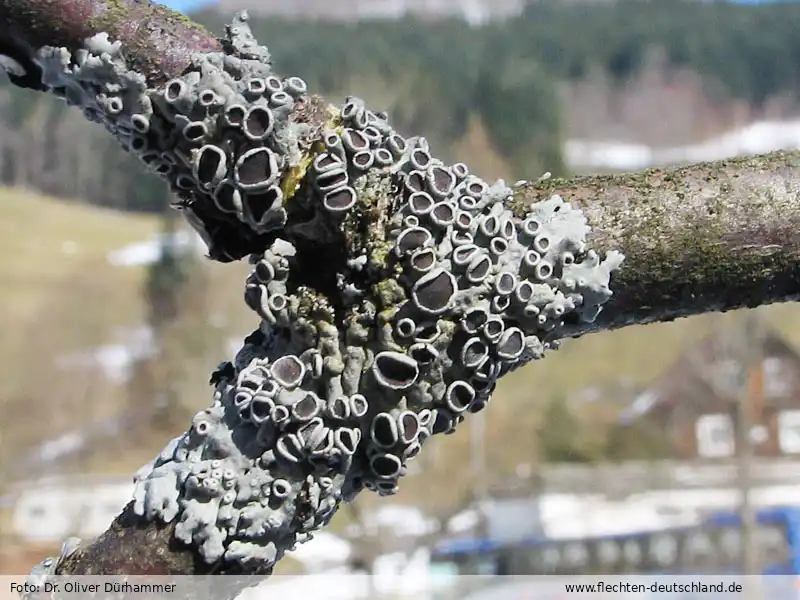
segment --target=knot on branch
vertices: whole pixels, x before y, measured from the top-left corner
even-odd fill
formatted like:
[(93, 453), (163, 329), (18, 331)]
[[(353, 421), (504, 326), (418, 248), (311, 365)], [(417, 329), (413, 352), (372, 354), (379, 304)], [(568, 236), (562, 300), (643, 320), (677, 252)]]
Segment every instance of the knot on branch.
[(603, 259), (585, 244), (589, 228), (583, 213), (557, 196), (530, 206), (522, 216), (506, 208), (514, 192), (501, 180), (490, 186), (462, 164), (448, 165), (434, 157), (425, 138), (400, 136), (386, 117), (351, 96), (337, 112), (307, 96), (304, 82), (297, 77), (279, 78), (272, 72), (267, 49), (257, 45), (241, 14), (228, 30), (223, 52), (195, 55), (191, 70), (157, 90), (147, 89), (143, 76), (125, 70), (121, 46), (97, 35), (74, 57), (61, 48), (40, 52), (46, 79), (53, 90), (103, 124), (129, 149), (170, 182), (181, 199), (177, 205), (205, 239), (213, 259), (234, 260), (249, 254), (254, 268), (246, 283), (245, 302), (262, 320), (232, 362), (223, 364), (213, 375), (214, 405), (196, 416), (191, 429), (170, 444), (137, 480), (134, 511), (148, 519), (175, 523), (174, 536), (199, 550), (205, 561), (271, 564), (330, 520), (341, 501), (350, 501), (364, 488), (386, 495), (395, 493), (409, 463), (433, 434), (453, 433), (466, 414), (484, 410), (500, 376), (554, 348), (568, 319), (592, 321), (610, 296), (610, 274), (623, 260), (618, 252)]
[[(386, 495), (394, 494), (409, 463), (433, 434), (453, 433), (466, 414), (481, 411), (490, 401), (496, 382), (503, 374), (555, 347), (566, 318), (593, 320), (609, 296), (610, 272), (619, 266), (622, 255), (612, 254), (604, 260), (586, 246), (587, 227), (583, 214), (557, 196), (532, 206), (522, 219), (504, 207), (512, 191), (501, 182), (489, 186), (462, 165), (451, 167), (432, 157), (423, 138), (402, 139), (388, 127), (366, 150), (353, 141), (363, 131), (347, 116), (352, 104), (363, 107), (352, 100), (342, 108), (342, 132), (329, 131), (309, 173), (311, 183), (299, 190), (283, 234), (295, 243), (277, 239), (268, 251), (251, 257), (253, 268), (245, 286), (245, 303), (261, 318), (261, 326), (248, 337), (233, 362), (222, 365), (211, 379), (217, 386), (214, 407), (197, 415), (193, 428), (166, 450), (137, 486), (135, 510), (151, 519), (176, 520), (175, 536), (198, 548), (209, 563), (220, 559), (271, 564), (330, 520), (341, 501), (351, 501), (364, 488)], [(360, 170), (351, 163), (360, 152), (376, 152), (392, 143), (403, 148), (386, 168)], [(334, 190), (347, 191), (347, 203), (326, 202)], [(322, 189), (331, 178), (338, 182), (328, 190)], [(323, 251), (327, 243), (340, 253)]]

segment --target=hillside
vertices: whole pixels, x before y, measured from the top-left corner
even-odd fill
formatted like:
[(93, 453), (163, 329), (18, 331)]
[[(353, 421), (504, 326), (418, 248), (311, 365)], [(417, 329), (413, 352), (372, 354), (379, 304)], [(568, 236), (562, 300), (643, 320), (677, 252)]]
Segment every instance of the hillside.
[[(105, 255), (121, 246), (150, 237), (158, 230), (155, 218), (101, 209), (75, 201), (59, 200), (16, 189), (0, 188), (0, 254), (5, 258), (0, 264), (0, 279), (3, 283), (3, 293), (0, 299), (0, 325), (4, 332), (0, 346), (0, 380), (8, 384), (8, 374), (20, 368), (12, 356), (17, 355), (22, 340), (13, 335), (28, 336), (34, 326), (39, 330), (68, 315), (73, 321), (69, 332), (81, 334), (60, 341), (67, 345), (93, 343), (111, 326), (130, 324), (141, 318), (141, 304), (138, 293), (143, 271), (137, 268), (121, 269), (108, 264)], [(48, 337), (54, 342), (59, 333), (48, 327)]]
[[(0, 431), (0, 447), (5, 455), (0, 465), (33, 442), (78, 421), (92, 421), (85, 411), (93, 411), (85, 401), (108, 390), (89, 373), (72, 373), (57, 367), (58, 357), (66, 353), (101, 343), (112, 336), (115, 328), (129, 326), (141, 320), (143, 305), (139, 293), (143, 270), (113, 268), (106, 260), (107, 253), (125, 244), (149, 237), (156, 231), (156, 221), (152, 218), (104, 210), (76, 202), (48, 198), (24, 191), (1, 188), (0, 196), (0, 279), (3, 291), (0, 300), (0, 401), (5, 416)], [(97, 405), (98, 414), (114, 409), (114, 401)]]
[(671, 65), (657, 52), (652, 52), (644, 65), (623, 82), (597, 72), (583, 79), (561, 81), (558, 86), (563, 109), (564, 137), (567, 148), (565, 159), (570, 168), (588, 167), (569, 153), (569, 146), (573, 141), (641, 145), (656, 149), (697, 145), (761, 121), (774, 122), (791, 121), (800, 116), (800, 97), (785, 90), (771, 94), (758, 103), (723, 92), (713, 80), (705, 79), (690, 67)]
[[(124, 371), (130, 367), (131, 356), (125, 353), (132, 334), (144, 324), (146, 307), (142, 294), (146, 266), (116, 266), (109, 261), (109, 255), (127, 246), (152, 239), (160, 231), (157, 218), (93, 207), (76, 201), (58, 200), (22, 190), (0, 188), (0, 277), (3, 292), (0, 298), (0, 400), (4, 413), (0, 433), (0, 474), (9, 460), (42, 441), (57, 439), (62, 433), (87, 429), (126, 410), (129, 391), (104, 375), (103, 363)], [(190, 404), (207, 405), (207, 375), (222, 358), (224, 350), (197, 341), (200, 332), (223, 346), (231, 336), (247, 334), (254, 324), (240, 305), (241, 285), (248, 267), (230, 268), (204, 261), (199, 265), (209, 292), (202, 306), (205, 314), (193, 318), (206, 324), (213, 315), (220, 331), (200, 326), (190, 328), (195, 337), (176, 335), (187, 348), (181, 362), (186, 363), (188, 372), (180, 375), (197, 384), (186, 389)], [(104, 363), (98, 362), (98, 351), (103, 350)]]

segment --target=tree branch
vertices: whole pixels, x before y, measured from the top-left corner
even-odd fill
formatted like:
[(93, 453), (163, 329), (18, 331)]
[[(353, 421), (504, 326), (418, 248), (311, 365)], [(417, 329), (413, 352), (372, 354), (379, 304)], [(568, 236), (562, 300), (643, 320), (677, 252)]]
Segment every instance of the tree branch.
[(169, 182), (178, 199), (175, 205), (208, 243), (210, 257), (226, 263), (249, 255), (254, 268), (246, 283), (245, 300), (261, 321), (232, 362), (222, 364), (212, 377), (214, 402), (138, 476), (135, 497), (105, 535), (41, 567), (45, 573), (84, 574), (269, 573), (280, 556), (328, 522), (342, 502), (351, 502), (364, 487), (386, 496), (395, 492), (406, 466), (432, 434), (452, 433), (466, 415), (484, 409), (499, 377), (556, 347), (560, 338), (704, 312), (793, 299), (797, 296), (798, 155), (786, 153), (641, 174), (538, 181), (513, 188), (481, 181), (463, 165), (447, 166), (433, 157), (425, 138), (401, 138), (387, 119), (352, 97), (338, 110), (307, 92), (301, 78), (276, 76), (267, 51), (251, 36), (245, 14), (238, 17), (219, 41), (168, 9), (132, 0), (0, 0), (0, 33), (8, 33), (0, 48), (13, 83), (53, 93), (80, 109)]
[(766, 155), (720, 161), (677, 168), (653, 169), (634, 174), (585, 176), (567, 180), (557, 179), (522, 186), (515, 196), (520, 207), (556, 192), (582, 208), (592, 228), (589, 239), (597, 250), (620, 249), (626, 256), (625, 268), (614, 274), (614, 294), (594, 323), (575, 326), (569, 335), (679, 318), (704, 313), (796, 300), (800, 291), (800, 152), (776, 152)]
[(85, 39), (104, 31), (113, 39), (122, 42), (126, 49), (126, 63), (129, 68), (145, 75), (150, 85), (156, 85), (182, 73), (187, 66), (192, 53), (220, 50), (219, 41), (201, 26), (162, 5), (143, 0), (0, 0), (0, 53), (11, 57), (25, 69), (25, 75), (12, 77), (12, 82), (41, 90), (41, 71), (36, 65), (35, 54), (38, 49), (45, 46), (63, 47), (73, 52), (84, 46)]

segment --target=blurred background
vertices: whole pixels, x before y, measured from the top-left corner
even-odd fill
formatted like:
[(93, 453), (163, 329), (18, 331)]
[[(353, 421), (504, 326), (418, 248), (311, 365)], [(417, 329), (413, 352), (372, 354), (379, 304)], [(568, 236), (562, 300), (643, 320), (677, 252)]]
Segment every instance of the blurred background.
[[(788, 304), (631, 328), (564, 343), (562, 349), (502, 380), (491, 410), (469, 418), (455, 435), (431, 440), (394, 497), (380, 499), (368, 492), (338, 514), (330, 528), (279, 564), (278, 573), (372, 572), (371, 588), (420, 597), (426, 584), (420, 574), (709, 572), (721, 570), (800, 574), (800, 308)], [(442, 159), (463, 161), (484, 178), (532, 179), (547, 171), (560, 175), (640, 169), (800, 147), (800, 3), (661, 0), (222, 0), (171, 4), (218, 32), (236, 10), (248, 8), (257, 38), (268, 46), (281, 73), (305, 77), (311, 89), (337, 103), (351, 93), (388, 112), (402, 134), (424, 134)], [(0, 245), (0, 406), (0, 573), (24, 573), (71, 535), (90, 538), (102, 532), (131, 496), (131, 475), (212, 400), (207, 376), (257, 324), (241, 300), (247, 265), (219, 265), (203, 259), (202, 243), (167, 209), (168, 189), (119, 148), (104, 130), (56, 100), (14, 88), (0, 80)]]

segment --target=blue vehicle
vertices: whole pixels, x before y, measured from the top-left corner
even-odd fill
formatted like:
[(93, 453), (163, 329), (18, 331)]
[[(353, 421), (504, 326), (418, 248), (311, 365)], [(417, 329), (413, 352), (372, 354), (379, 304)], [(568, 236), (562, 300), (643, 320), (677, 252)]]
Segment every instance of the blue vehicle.
[[(741, 521), (734, 512), (714, 514), (698, 525), (654, 531), (576, 539), (557, 540), (544, 538), (528, 539), (511, 544), (501, 544), (488, 539), (443, 541), (431, 551), (431, 564), (436, 573), (448, 572), (454, 575), (581, 575), (639, 574), (646, 575), (671, 574), (736, 574), (741, 572)], [(761, 572), (766, 575), (800, 575), (800, 506), (758, 510), (755, 538), (762, 567)]]

